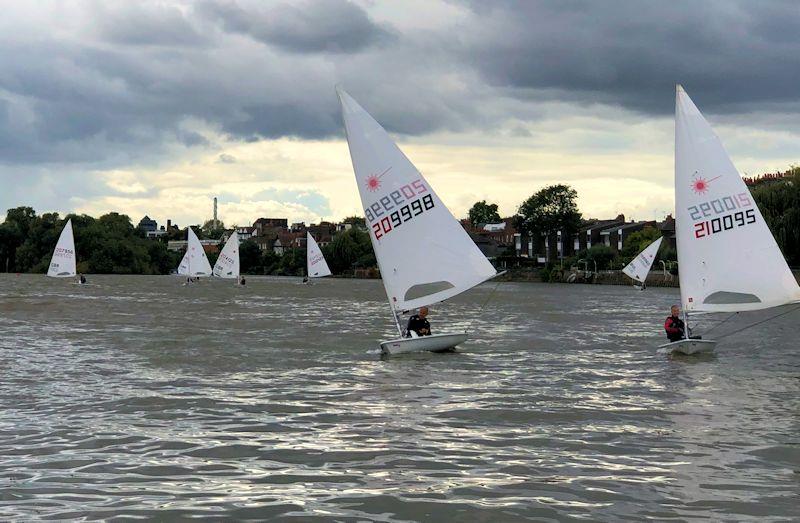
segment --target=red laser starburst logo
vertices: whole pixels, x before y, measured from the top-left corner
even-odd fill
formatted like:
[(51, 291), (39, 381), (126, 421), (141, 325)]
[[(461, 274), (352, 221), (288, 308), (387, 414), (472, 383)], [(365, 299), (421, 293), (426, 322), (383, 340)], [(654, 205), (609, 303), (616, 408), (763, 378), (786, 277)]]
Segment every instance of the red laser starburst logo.
[(386, 168), (386, 170), (379, 174), (372, 174), (367, 177), (366, 182), (366, 186), (369, 191), (374, 192), (378, 190), (381, 185), (381, 178), (390, 171), (392, 167)]
[(707, 180), (701, 176), (696, 173), (693, 178), (692, 184), (691, 185), (692, 189), (696, 194), (703, 195), (709, 190), (709, 184), (715, 180), (721, 177), (720, 176)]

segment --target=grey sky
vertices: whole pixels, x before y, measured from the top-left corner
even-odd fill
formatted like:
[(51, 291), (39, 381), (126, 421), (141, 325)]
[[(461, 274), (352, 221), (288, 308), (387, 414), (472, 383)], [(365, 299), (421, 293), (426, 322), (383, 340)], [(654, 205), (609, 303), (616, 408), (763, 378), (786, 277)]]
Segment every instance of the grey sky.
[[(794, 2), (768, 1), (626, 1), (604, 2), (502, 0), (388, 2), (325, 0), (274, 2), (243, 0), (151, 2), (86, 2), (19, 3), (6, 8), (0, 26), (0, 181), (7, 189), (0, 194), (1, 207), (29, 203), (47, 209), (66, 188), (35, 193), (45, 180), (60, 185), (59, 172), (72, 184), (93, 170), (154, 167), (199, 150), (224, 154), (214, 136), (245, 142), (291, 137), (298, 140), (340, 138), (343, 134), (333, 85), (341, 83), (391, 131), (415, 137), (435, 133), (527, 133), (525, 125), (559, 118), (558, 105), (612, 117), (668, 117), (673, 109), (673, 84), (682, 82), (706, 113), (724, 116), (748, 113), (753, 124), (795, 133), (799, 127), (790, 118), (800, 109), (800, 32), (800, 10)], [(31, 194), (32, 202), (19, 201), (19, 194)]]

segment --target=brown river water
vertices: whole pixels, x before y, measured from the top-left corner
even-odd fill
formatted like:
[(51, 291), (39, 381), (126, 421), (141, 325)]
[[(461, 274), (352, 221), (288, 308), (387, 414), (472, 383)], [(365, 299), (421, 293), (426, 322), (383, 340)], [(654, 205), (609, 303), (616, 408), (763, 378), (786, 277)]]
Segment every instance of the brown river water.
[[(149, 518), (154, 519), (341, 521), (614, 521), (637, 520), (797, 521), (800, 517), (800, 374), (799, 311), (720, 340), (715, 357), (673, 358), (656, 352), (669, 306), (679, 299), (676, 289), (518, 283), (501, 283), (481, 315), (480, 308), (496, 286), (490, 283), (431, 309), (433, 329), (471, 327), (472, 337), (458, 352), (381, 358), (376, 341), (394, 336), (380, 281), (326, 279), (311, 287), (291, 278), (250, 277), (244, 289), (222, 280), (183, 286), (180, 277), (91, 276), (88, 287), (35, 275), (2, 275), (0, 284), (0, 520)], [(733, 318), (714, 331), (720, 334), (766, 317), (768, 312)]]

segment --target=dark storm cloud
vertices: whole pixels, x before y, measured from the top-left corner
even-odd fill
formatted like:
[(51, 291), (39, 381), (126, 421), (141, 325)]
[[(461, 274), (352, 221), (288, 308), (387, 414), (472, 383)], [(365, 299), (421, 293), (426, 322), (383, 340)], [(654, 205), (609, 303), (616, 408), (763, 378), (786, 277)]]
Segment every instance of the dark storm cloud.
[(464, 37), (460, 54), (465, 62), (472, 62), (491, 85), (507, 89), (519, 97), (528, 96), (527, 90), (548, 90), (554, 98), (591, 103), (608, 103), (647, 113), (668, 113), (674, 109), (672, 91), (676, 83), (681, 83), (701, 101), (704, 109), (722, 113), (754, 109), (772, 102), (797, 101), (800, 95), (797, 85), (800, 78), (800, 11), (795, 2), (704, 1), (652, 1), (578, 2), (505, 1), (468, 3), (480, 21)]
[(121, 4), (110, 10), (104, 3), (96, 4), (93, 16), (98, 33), (109, 42), (126, 45), (149, 46), (190, 46), (205, 45), (209, 43), (209, 37), (203, 33), (203, 27), (178, 7), (162, 4), (145, 5), (133, 2)]
[(339, 53), (352, 53), (389, 38), (389, 32), (371, 21), (367, 14), (361, 7), (344, 0), (309, 0), (298, 2), (287, 2), (272, 6), (251, 6), (246, 9), (234, 1), (221, 2), (207, 1), (199, 5), (198, 12), (221, 24), (226, 31), (244, 34), (264, 43), (277, 46), (289, 52), (308, 53), (326, 52)]
[[(4, 30), (0, 59), (0, 164), (90, 164), (96, 169), (154, 163), (184, 148), (213, 148), (208, 129), (245, 141), (282, 137), (323, 138), (342, 135), (341, 122), (333, 86), (339, 82), (391, 131), (416, 135), (442, 130), (490, 129), (508, 120), (535, 121), (544, 100), (609, 104), (657, 116), (672, 111), (673, 85), (682, 82), (704, 111), (722, 113), (750, 111), (760, 114), (778, 110), (795, 114), (800, 103), (800, 31), (800, 8), (785, 2), (585, 2), (477, 1), (455, 4), (464, 7), (467, 15), (452, 24), (443, 19), (421, 31), (377, 21), (359, 4), (338, 0), (310, 0), (300, 3), (219, 0), (196, 3), (77, 3), (55, 30), (36, 18), (13, 33)], [(387, 4), (398, 12), (407, 7)]]

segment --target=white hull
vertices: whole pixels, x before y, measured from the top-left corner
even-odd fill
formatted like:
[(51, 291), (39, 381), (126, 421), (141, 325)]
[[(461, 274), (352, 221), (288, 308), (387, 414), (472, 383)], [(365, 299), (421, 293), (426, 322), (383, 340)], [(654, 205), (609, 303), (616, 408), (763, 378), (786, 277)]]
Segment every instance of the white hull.
[(659, 346), (659, 349), (665, 349), (673, 353), (678, 353), (688, 355), (701, 354), (710, 353), (714, 351), (717, 342), (713, 340), (685, 339)]
[(452, 334), (440, 334), (428, 336), (423, 336), (415, 338), (403, 338), (381, 342), (380, 345), (383, 354), (399, 354), (415, 352), (440, 352), (453, 349), (459, 344), (464, 342), (468, 337), (466, 333), (454, 333)]

